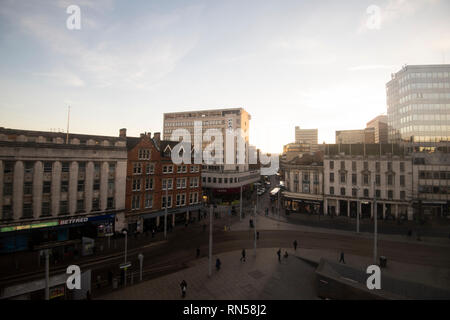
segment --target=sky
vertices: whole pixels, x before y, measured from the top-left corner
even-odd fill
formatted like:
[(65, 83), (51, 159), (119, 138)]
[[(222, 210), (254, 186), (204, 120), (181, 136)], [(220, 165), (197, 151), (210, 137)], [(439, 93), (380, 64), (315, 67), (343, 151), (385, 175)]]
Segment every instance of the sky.
[[(189, 110), (242, 107), (251, 114), (250, 143), (266, 152), (281, 152), (283, 145), (294, 141), (295, 126), (319, 129), (319, 142), (335, 143), (335, 130), (364, 128), (369, 120), (386, 112), (385, 84), (389, 81), (391, 73), (399, 71), (404, 64), (438, 64), (450, 62), (450, 0), (356, 0), (352, 1), (196, 0), (189, 1), (59, 0), (48, 1), (0, 0), (0, 127), (35, 130), (66, 130), (68, 105), (71, 109), (70, 132), (118, 136), (120, 128), (127, 128), (127, 135), (137, 136), (142, 132), (162, 132), (163, 113)], [(73, 13), (66, 10), (71, 4), (80, 7), (80, 29), (71, 30), (66, 26)]]

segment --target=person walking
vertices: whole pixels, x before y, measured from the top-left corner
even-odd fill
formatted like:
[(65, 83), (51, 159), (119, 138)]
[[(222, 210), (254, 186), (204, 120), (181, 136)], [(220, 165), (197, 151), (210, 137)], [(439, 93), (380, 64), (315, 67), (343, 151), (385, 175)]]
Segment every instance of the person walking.
[(256, 239), (259, 240), (259, 231), (257, 231), (256, 234)]
[(241, 258), (240, 260), (242, 263), (242, 261), (246, 262), (246, 253), (245, 249), (243, 249), (241, 254)]
[(221, 262), (219, 258), (217, 258), (216, 261), (216, 267), (217, 271), (219, 271), (221, 266)]
[(184, 298), (186, 295), (187, 284), (185, 280), (181, 280), (183, 281), (180, 284), (180, 286), (182, 294), (182, 298)]
[(294, 240), (293, 244), (294, 248), (295, 252), (296, 251), (298, 243), (297, 244), (297, 240)]
[(343, 262), (341, 263), (346, 264), (345, 261), (344, 256), (344, 252), (342, 251), (340, 254), (340, 255), (339, 263)]
[(280, 248), (277, 252), (278, 257), (278, 261), (281, 263), (281, 250)]

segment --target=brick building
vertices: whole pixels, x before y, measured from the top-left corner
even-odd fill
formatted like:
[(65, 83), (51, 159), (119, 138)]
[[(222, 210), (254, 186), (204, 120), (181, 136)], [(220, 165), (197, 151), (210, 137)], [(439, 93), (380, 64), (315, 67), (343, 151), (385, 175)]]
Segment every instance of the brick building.
[[(125, 202), (127, 223), (129, 232), (141, 232), (164, 229), (164, 221), (165, 207), (167, 201), (168, 224), (169, 228), (177, 223), (184, 224), (187, 220), (198, 219), (202, 205), (201, 170), (201, 165), (191, 164), (174, 164), (171, 159), (171, 152), (177, 142), (160, 140), (160, 133), (155, 133), (152, 139), (151, 133), (145, 133), (138, 137), (127, 137), (128, 159), (126, 185), (126, 198)], [(126, 129), (122, 129), (121, 136), (126, 138)], [(166, 187), (167, 189), (167, 198), (166, 202)]]

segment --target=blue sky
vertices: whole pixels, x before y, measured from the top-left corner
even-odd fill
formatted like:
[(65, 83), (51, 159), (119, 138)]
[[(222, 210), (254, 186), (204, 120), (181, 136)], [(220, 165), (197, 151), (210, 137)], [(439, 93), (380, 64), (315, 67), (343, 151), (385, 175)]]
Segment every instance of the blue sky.
[[(385, 83), (390, 79), (390, 74), (399, 70), (403, 64), (436, 64), (450, 61), (450, 1), (441, 0), (269, 1), (157, 1), (71, 0), (49, 1), (0, 0), (0, 126), (39, 130), (66, 127), (67, 105), (71, 106), (71, 132), (118, 135), (119, 128), (126, 127), (131, 136), (146, 131), (162, 131), (162, 112), (229, 107), (243, 107), (252, 115), (250, 142), (266, 152), (281, 152), (283, 144), (294, 141), (294, 127), (319, 128), (319, 142), (334, 143), (334, 130), (363, 128), (370, 119), (386, 111)], [(66, 8), (73, 3), (81, 8), (81, 30), (67, 30), (66, 25)], [(380, 23), (378, 29), (367, 28), (367, 22), (370, 16), (366, 11), (371, 4), (380, 7)]]

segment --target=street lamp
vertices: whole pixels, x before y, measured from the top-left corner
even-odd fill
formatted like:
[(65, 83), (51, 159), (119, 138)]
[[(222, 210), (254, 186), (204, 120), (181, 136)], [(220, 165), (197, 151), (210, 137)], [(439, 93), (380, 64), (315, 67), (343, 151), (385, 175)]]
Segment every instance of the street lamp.
[(164, 238), (166, 241), (167, 237), (167, 216), (168, 198), (168, 180), (166, 180), (165, 200), (165, 205), (164, 222)]
[[(128, 264), (127, 263), (127, 231), (125, 230), (124, 229), (123, 233), (125, 236), (125, 240), (124, 257), (124, 265)], [(127, 272), (127, 267), (124, 267), (124, 286), (126, 286), (127, 281), (127, 277), (126, 270)]]
[(141, 252), (138, 256), (138, 257), (140, 264), (140, 281), (142, 281), (142, 276), (143, 264), (143, 260), (144, 256)]

